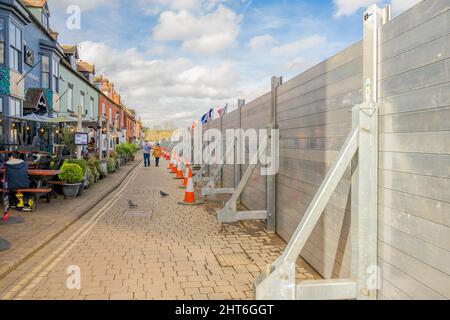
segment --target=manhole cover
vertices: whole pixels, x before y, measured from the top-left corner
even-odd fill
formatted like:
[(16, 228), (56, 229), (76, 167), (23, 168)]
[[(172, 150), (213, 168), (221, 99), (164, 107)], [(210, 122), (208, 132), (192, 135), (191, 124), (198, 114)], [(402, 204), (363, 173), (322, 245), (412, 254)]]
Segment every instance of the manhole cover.
[(223, 254), (221, 255), (216, 255), (216, 257), (219, 263), (222, 267), (233, 267), (239, 265), (247, 265), (251, 264), (251, 262), (245, 254)]

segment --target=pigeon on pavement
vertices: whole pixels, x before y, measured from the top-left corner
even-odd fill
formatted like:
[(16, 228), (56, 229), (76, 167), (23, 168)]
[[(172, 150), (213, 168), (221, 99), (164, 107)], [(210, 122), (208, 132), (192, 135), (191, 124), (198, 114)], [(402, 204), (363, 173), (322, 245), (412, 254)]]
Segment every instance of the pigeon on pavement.
[(132, 209), (138, 208), (138, 205), (134, 204), (131, 199), (130, 201), (129, 199), (128, 204), (129, 208)]
[(162, 196), (164, 198), (169, 196), (170, 195), (162, 191), (160, 191), (161, 198)]

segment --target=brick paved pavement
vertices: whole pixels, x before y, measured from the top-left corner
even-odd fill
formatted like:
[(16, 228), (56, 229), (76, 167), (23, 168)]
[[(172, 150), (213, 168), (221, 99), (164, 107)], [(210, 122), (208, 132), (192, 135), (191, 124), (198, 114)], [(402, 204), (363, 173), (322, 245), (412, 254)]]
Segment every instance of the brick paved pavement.
[[(183, 196), (183, 190), (179, 189), (180, 181), (173, 180), (162, 163), (162, 168), (138, 169), (124, 181), (124, 187), (107, 197), (96, 207), (16, 270), (0, 281), (0, 299), (253, 299), (253, 280), (266, 265), (280, 255), (284, 243), (276, 236), (268, 235), (256, 224), (245, 224), (229, 225), (222, 229), (211, 210), (213, 205), (194, 207), (184, 207), (176, 204)], [(68, 290), (66, 284), (68, 277), (67, 270), (69, 266), (78, 266), (81, 271), (81, 290)], [(298, 279), (310, 279), (318, 277), (305, 262), (299, 260)], [(128, 210), (128, 199), (139, 205), (136, 210)], [(170, 194), (170, 198), (160, 199), (160, 189)]]
[(48, 204), (41, 200), (39, 203), (37, 212), (33, 213), (20, 213), (16, 211), (12, 210), (12, 216), (20, 216), (25, 219), (25, 223), (17, 225), (4, 226), (0, 226), (0, 236), (10, 242), (13, 247), (9, 250), (4, 252), (0, 252), (0, 278), (35, 251), (76, 220), (108, 194), (123, 180), (142, 158), (142, 156), (138, 156), (137, 162), (129, 163), (117, 172), (100, 181), (91, 188), (85, 191), (81, 197), (67, 201), (61, 197), (54, 199)]

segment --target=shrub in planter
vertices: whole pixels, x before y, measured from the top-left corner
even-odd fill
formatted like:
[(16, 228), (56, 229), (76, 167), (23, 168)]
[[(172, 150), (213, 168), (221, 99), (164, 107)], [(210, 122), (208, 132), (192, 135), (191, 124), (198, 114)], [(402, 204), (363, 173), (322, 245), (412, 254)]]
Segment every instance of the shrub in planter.
[(100, 179), (103, 179), (107, 177), (107, 171), (105, 171), (102, 165), (101, 161), (97, 160), (96, 159), (95, 164), (96, 168), (100, 175)]
[(83, 180), (84, 178), (82, 169), (79, 165), (75, 164), (66, 163), (60, 168), (61, 173), (59, 175), (60, 180), (64, 183), (62, 187), (65, 198), (73, 198), (77, 196)]
[(114, 172), (115, 172), (116, 168), (116, 164), (115, 160), (111, 157), (107, 160), (107, 170), (108, 174), (110, 174)]
[(74, 164), (76, 164), (80, 166), (83, 171), (83, 176), (84, 178), (82, 182), (82, 185), (79, 190), (79, 194), (77, 195), (81, 196), (84, 188), (88, 186), (89, 182), (88, 178), (86, 174), (87, 163), (86, 160), (82, 159), (68, 159), (70, 160), (66, 160), (65, 163)]
[(95, 178), (93, 173), (92, 172), (89, 165), (88, 167), (87, 165), (86, 170), (86, 172), (87, 178), (89, 182), (88, 187), (89, 188), (93, 186), (95, 182)]
[(87, 164), (90, 169), (94, 179), (94, 183), (95, 183), (99, 180), (100, 176), (100, 174), (97, 169), (96, 166), (96, 159), (95, 157), (91, 155), (88, 159)]

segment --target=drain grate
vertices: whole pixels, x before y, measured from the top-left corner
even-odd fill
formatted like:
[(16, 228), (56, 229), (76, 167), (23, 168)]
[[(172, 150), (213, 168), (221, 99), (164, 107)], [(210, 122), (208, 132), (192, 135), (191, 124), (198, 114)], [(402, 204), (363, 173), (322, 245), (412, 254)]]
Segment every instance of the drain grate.
[(247, 265), (251, 264), (251, 262), (247, 256), (248, 255), (242, 254), (222, 254), (220, 255), (216, 255), (216, 258), (221, 266), (222, 267), (232, 267), (240, 265)]

